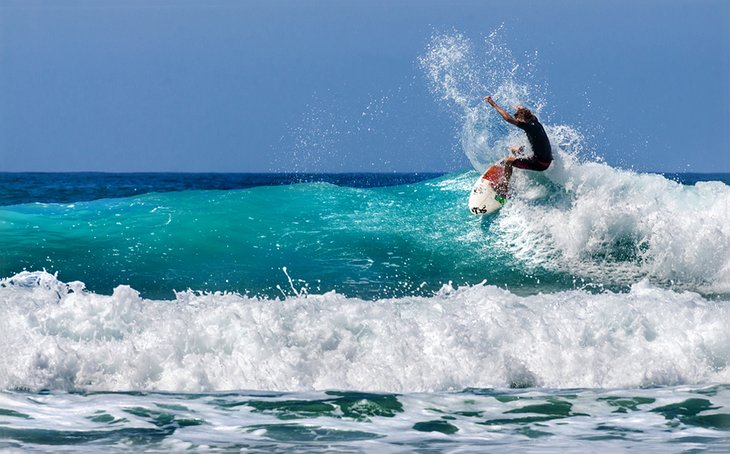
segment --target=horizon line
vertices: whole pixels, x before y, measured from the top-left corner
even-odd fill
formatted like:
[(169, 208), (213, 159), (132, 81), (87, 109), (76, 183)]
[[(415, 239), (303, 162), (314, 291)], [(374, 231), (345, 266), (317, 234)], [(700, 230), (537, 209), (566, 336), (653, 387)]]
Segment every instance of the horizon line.
[[(336, 175), (357, 174), (380, 175), (417, 174), (445, 174), (476, 170), (474, 169), (465, 168), (456, 170), (419, 170), (413, 171), (409, 170), (387, 171), (332, 171), (334, 172), (320, 171), (180, 171), (168, 170), (156, 171), (152, 170), (146, 171), (110, 171), (88, 170), (54, 171), (37, 170), (19, 171), (14, 171), (0, 170), (0, 174), (106, 174), (110, 175), (129, 174), (185, 174), (196, 175), (209, 174), (232, 175)], [(618, 169), (624, 170), (628, 170), (640, 173), (663, 174), (730, 174), (730, 170), (726, 171), (705, 171), (651, 170), (623, 169), (619, 167)]]

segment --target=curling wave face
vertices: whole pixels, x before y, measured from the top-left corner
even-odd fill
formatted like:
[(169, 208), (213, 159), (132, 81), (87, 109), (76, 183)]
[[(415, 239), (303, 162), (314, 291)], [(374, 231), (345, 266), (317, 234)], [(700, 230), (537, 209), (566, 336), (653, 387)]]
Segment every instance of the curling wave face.
[[(316, 183), (226, 191), (192, 191), (64, 204), (30, 204), (0, 207), (2, 260), (0, 274), (7, 277), (25, 269), (58, 272), (62, 280), (81, 280), (96, 293), (107, 293), (120, 284), (129, 284), (147, 297), (168, 299), (174, 290), (229, 291), (272, 298), (302, 292), (321, 293), (333, 290), (348, 296), (369, 299), (432, 294), (446, 284), (473, 285), (485, 281), (521, 294), (572, 289), (587, 286), (621, 291), (644, 278), (661, 287), (723, 295), (730, 292), (730, 187), (720, 182), (701, 182), (689, 187), (656, 175), (619, 170), (602, 163), (582, 162), (559, 148), (555, 163), (545, 173), (515, 172), (512, 200), (496, 216), (480, 217), (470, 215), (464, 203), (476, 173), (468, 172), (408, 185), (372, 188), (352, 188)], [(289, 285), (284, 266), (293, 280)]]
[(633, 387), (730, 381), (730, 333), (726, 322), (730, 317), (730, 304), (705, 300), (695, 293), (659, 289), (645, 282), (635, 284), (628, 293), (590, 293), (579, 290), (521, 297), (496, 287), (480, 285), (455, 289), (446, 286), (435, 296), (366, 301), (333, 293), (290, 297), (280, 301), (229, 294), (178, 293), (174, 301), (144, 300), (132, 287), (118, 286), (110, 297), (85, 291), (81, 282), (62, 283), (48, 273), (22, 273), (4, 281), (0, 287), (0, 337), (4, 358), (0, 366), (0, 388), (56, 389), (208, 391), (234, 389), (291, 390), (348, 389), (405, 392), (459, 390), (468, 387)]

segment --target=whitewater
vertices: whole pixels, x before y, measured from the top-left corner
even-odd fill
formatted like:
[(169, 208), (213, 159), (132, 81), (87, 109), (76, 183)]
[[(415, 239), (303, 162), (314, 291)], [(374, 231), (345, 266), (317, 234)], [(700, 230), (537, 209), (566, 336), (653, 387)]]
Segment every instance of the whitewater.
[(315, 181), (225, 189), (217, 187), (113, 195), (106, 187), (97, 198), (49, 202), (5, 195), (0, 210), (0, 448), (37, 451), (200, 450), (403, 452), (415, 449), (460, 452), (489, 449), (533, 452), (640, 449), (645, 452), (726, 451), (730, 440), (730, 189), (727, 178), (684, 183), (663, 176), (612, 167), (587, 150), (581, 133), (567, 125), (545, 124), (557, 159), (545, 173), (515, 172), (512, 198), (495, 216), (473, 217), (465, 206), (469, 191), (480, 171), (504, 154), (507, 144), (525, 144), (525, 138), (507, 128), (479, 99), (489, 92), (502, 104), (526, 103), (541, 116), (549, 96), (535, 79), (535, 62), (520, 66), (495, 31), (481, 46), (458, 34), (435, 36), (419, 61), (434, 96), (452, 109), (460, 124), (458, 138), (473, 170), (370, 187)]
[(632, 388), (730, 381), (728, 368), (730, 337), (727, 326), (730, 309), (726, 303), (707, 301), (696, 293), (662, 290), (640, 281), (627, 293), (572, 291), (521, 297), (493, 286), (445, 287), (435, 296), (366, 301), (333, 293), (291, 297), (277, 301), (227, 294), (178, 293), (175, 301), (145, 301), (132, 287), (120, 286), (109, 296), (84, 291), (81, 283), (63, 284), (47, 273), (24, 273), (2, 283), (2, 329), (5, 360), (0, 375), (3, 388), (177, 391), (196, 392), (238, 389), (303, 391), (337, 389), (398, 392), (458, 391), (467, 388)]

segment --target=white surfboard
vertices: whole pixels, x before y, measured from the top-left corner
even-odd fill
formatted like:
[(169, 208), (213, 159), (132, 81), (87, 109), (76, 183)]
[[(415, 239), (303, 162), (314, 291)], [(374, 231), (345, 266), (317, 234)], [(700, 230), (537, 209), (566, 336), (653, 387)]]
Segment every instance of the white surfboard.
[(493, 165), (477, 180), (472, 189), (468, 202), (471, 213), (478, 215), (488, 214), (496, 211), (504, 205), (507, 194), (495, 191), (494, 187), (503, 178), (504, 168), (501, 160)]

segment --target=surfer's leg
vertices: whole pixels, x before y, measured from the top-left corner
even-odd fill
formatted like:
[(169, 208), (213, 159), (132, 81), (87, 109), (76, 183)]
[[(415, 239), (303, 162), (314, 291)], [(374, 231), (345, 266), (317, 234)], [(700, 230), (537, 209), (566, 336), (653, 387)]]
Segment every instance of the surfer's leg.
[(514, 158), (510, 158), (512, 159), (507, 159), (505, 160), (504, 169), (504, 179), (507, 184), (510, 180), (512, 175), (513, 170)]
[(495, 191), (505, 197), (507, 194), (514, 167), (527, 170), (540, 171), (544, 171), (550, 166), (551, 162), (543, 162), (538, 160), (533, 157), (527, 158), (517, 158), (514, 156), (510, 156), (504, 159), (503, 164), (504, 169), (503, 176), (499, 184), (495, 186)]
[(511, 163), (513, 167), (515, 167), (526, 170), (541, 171), (547, 170), (552, 162), (543, 162), (536, 159), (535, 160), (534, 156), (529, 158), (520, 158), (516, 159)]
[(515, 160), (514, 156), (510, 156), (504, 159), (503, 164), (504, 170), (502, 178), (499, 183), (495, 187), (495, 191), (502, 196), (506, 196), (508, 190), (509, 184), (512, 174), (513, 167), (513, 163)]

